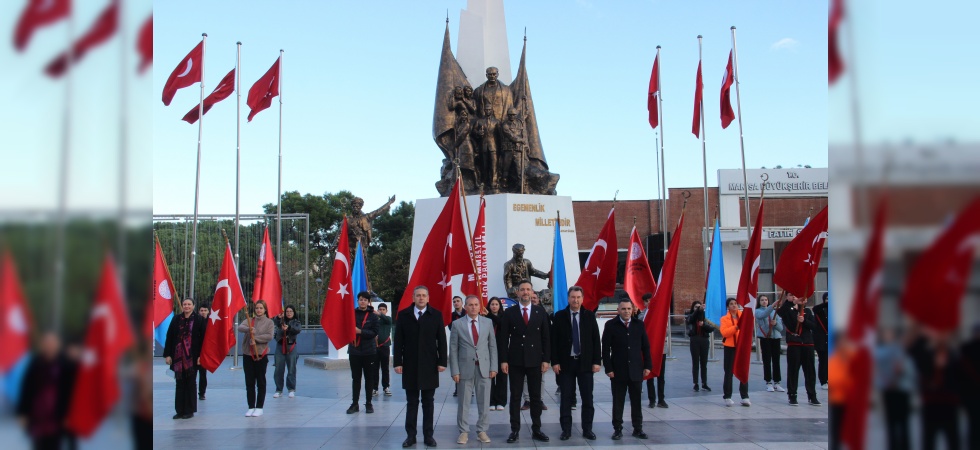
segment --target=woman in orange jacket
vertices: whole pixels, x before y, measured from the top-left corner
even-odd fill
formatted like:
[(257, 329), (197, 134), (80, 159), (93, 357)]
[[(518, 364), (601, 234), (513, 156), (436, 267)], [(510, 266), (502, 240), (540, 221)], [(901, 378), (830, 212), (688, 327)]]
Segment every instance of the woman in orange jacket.
[[(733, 406), (735, 402), (731, 399), (732, 395), (732, 389), (733, 367), (736, 350), (735, 346), (736, 342), (739, 337), (738, 326), (738, 322), (741, 312), (738, 308), (738, 304), (735, 298), (728, 298), (726, 302), (727, 312), (720, 318), (720, 330), (723, 337), (724, 353), (724, 371), (723, 394), (726, 406)], [(739, 386), (739, 391), (741, 399), (741, 405), (746, 407), (751, 406), (748, 393), (748, 385), (740, 381)]]

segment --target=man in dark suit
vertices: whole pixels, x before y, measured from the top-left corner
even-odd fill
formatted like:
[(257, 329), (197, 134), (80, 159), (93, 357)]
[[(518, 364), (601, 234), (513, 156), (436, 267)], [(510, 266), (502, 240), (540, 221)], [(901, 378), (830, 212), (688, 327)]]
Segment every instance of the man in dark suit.
[(511, 391), (510, 406), (511, 432), (507, 440), (508, 444), (518, 441), (521, 422), (521, 396), (526, 378), (531, 403), (530, 408), (532, 420), (532, 439), (547, 442), (550, 438), (541, 431), (541, 419), (542, 407), (541, 394), (542, 374), (548, 370), (550, 358), (550, 327), (548, 313), (540, 306), (531, 304), (533, 289), (531, 281), (523, 280), (518, 283), (519, 304), (508, 308), (501, 316), (498, 337), (498, 346), (501, 371), (509, 377)]
[(652, 371), (652, 363), (650, 355), (650, 344), (643, 323), (632, 318), (633, 303), (627, 298), (620, 301), (618, 308), (619, 317), (608, 321), (605, 325), (602, 337), (602, 354), (606, 375), (610, 378), (613, 395), (613, 424), (614, 428), (613, 441), (622, 439), (623, 415), (627, 390), (630, 398), (633, 436), (643, 439), (648, 438), (642, 429), (641, 381)]
[(402, 310), (397, 316), (393, 346), (394, 367), (395, 373), (402, 375), (402, 383), (406, 393), (407, 401), (406, 424), (407, 439), (403, 442), (402, 447), (410, 447), (416, 444), (418, 407), (421, 395), (423, 418), (423, 434), (425, 446), (436, 447), (437, 443), (433, 437), (434, 429), (434, 393), (439, 384), (439, 372), (445, 371), (448, 359), (445, 326), (441, 312), (429, 307), (429, 292), (425, 286), (416, 286), (413, 292), (414, 306)]
[(819, 365), (818, 364), (817, 377), (822, 390), (828, 390), (828, 337), (829, 293), (825, 292), (822, 297), (823, 302), (817, 305), (812, 308), (817, 325), (813, 330), (814, 349), (817, 354)]
[(594, 411), (592, 394), (594, 385), (593, 374), (600, 370), (601, 358), (600, 332), (594, 313), (582, 308), (584, 294), (581, 287), (573, 286), (568, 289), (568, 308), (556, 312), (552, 325), (552, 363), (561, 391), (560, 414), (560, 422), (562, 429), (560, 440), (570, 439), (572, 420), (571, 407), (575, 400), (575, 386), (577, 382), (582, 398), (581, 425), (584, 438), (591, 440), (597, 439), (592, 430)]

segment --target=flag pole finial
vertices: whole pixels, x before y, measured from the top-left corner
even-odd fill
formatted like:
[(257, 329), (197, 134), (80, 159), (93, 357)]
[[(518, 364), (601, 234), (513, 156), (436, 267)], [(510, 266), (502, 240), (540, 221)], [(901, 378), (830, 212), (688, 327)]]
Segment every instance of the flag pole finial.
[(207, 33), (202, 33), (202, 37), (206, 37), (208, 36)]
[(242, 42), (241, 41), (237, 41), (236, 44), (236, 45), (240, 45), (238, 46), (242, 45)]
[(662, 46), (658, 45), (657, 44), (656, 49), (660, 50), (658, 49), (661, 49), (661, 47)]
[(731, 26), (731, 30), (735, 30), (737, 28), (734, 26), (735, 25)]
[(617, 189), (614, 194), (613, 200), (613, 204), (615, 204), (617, 200), (619, 190)]
[(698, 39), (702, 39), (703, 37), (703, 36), (699, 34), (697, 37)]
[(684, 190), (681, 195), (683, 196), (682, 213), (684, 209), (685, 209), (689, 199), (692, 195), (689, 190)]

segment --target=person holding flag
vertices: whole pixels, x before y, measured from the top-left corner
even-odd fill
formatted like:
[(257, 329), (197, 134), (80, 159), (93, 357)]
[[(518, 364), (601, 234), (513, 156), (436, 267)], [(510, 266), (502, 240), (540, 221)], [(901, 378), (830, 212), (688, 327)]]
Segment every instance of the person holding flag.
[(182, 314), (175, 316), (168, 326), (166, 344), (163, 354), (165, 362), (172, 369), (176, 381), (175, 398), (175, 407), (176, 413), (172, 419), (191, 419), (197, 410), (197, 402), (195, 398), (197, 373), (200, 362), (200, 355), (205, 333), (206, 319), (195, 313), (195, 307), (193, 299), (185, 298), (181, 304)]
[(805, 387), (809, 403), (814, 406), (822, 405), (816, 394), (816, 376), (814, 364), (814, 351), (813, 330), (816, 326), (814, 312), (806, 307), (807, 298), (800, 298), (785, 290), (776, 312), (782, 319), (785, 327), (787, 346), (787, 392), (789, 399), (789, 404), (794, 406), (798, 405), (797, 397), (798, 379), (801, 366), (804, 374)]
[[(272, 398), (279, 398), (282, 394), (284, 385), (289, 390), (288, 398), (295, 398), (296, 382), (296, 366), (299, 354), (295, 351), (296, 337), (301, 331), (301, 324), (297, 317), (295, 307), (291, 305), (287, 305), (283, 312), (273, 319), (275, 327), (274, 337), (277, 344), (276, 349), (274, 379), (276, 390)], [(288, 368), (288, 375), (285, 373)]]
[(247, 417), (258, 417), (263, 415), (263, 408), (266, 389), (266, 373), (268, 362), (268, 343), (274, 339), (274, 324), (267, 314), (267, 306), (265, 300), (258, 300), (251, 307), (254, 311), (250, 319), (237, 326), (240, 333), (248, 333), (242, 341), (243, 367), (245, 377), (247, 401), (249, 408), (245, 415)]
[[(665, 400), (665, 378), (664, 380), (667, 351), (667, 340), (664, 338), (663, 351), (661, 362), (660, 371), (648, 379), (646, 379), (646, 386), (649, 402), (648, 407), (652, 408), (656, 407), (665, 408), (669, 407)], [(650, 305), (653, 294), (648, 292), (643, 295), (642, 298), (645, 307), (637, 316), (638, 321), (645, 322), (646, 316), (650, 309)], [(656, 383), (653, 381), (656, 377)]]
[(759, 339), (764, 369), (763, 373), (767, 392), (785, 392), (780, 383), (782, 378), (779, 363), (781, 352), (780, 344), (785, 327), (781, 317), (776, 314), (776, 304), (770, 302), (768, 295), (760, 295), (757, 300), (755, 322), (755, 336)]
[(380, 330), (378, 318), (371, 306), (371, 294), (363, 290), (356, 295), (358, 306), (354, 311), (355, 325), (355, 339), (348, 344), (348, 350), (352, 380), (352, 402), (346, 412), (348, 414), (353, 414), (359, 411), (359, 401), (363, 375), (365, 396), (365, 412), (369, 414), (374, 413), (371, 390), (378, 373), (376, 366), (377, 352), (377, 337)]
[[(724, 371), (723, 396), (726, 406), (733, 406), (735, 402), (731, 399), (736, 349), (736, 344), (740, 336), (740, 331), (738, 325), (742, 312), (738, 309), (738, 301), (734, 298), (728, 298), (726, 303), (727, 311), (725, 315), (720, 318), (720, 331), (723, 337), (724, 355)], [(748, 393), (748, 384), (740, 380), (739, 388), (742, 406), (751, 406)]]
[[(692, 359), (692, 366), (693, 390), (697, 392), (703, 390), (708, 392), (712, 390), (707, 384), (707, 363), (709, 354), (710, 334), (716, 330), (717, 326), (707, 318), (705, 311), (700, 301), (693, 301), (690, 311), (686, 315), (686, 326), (689, 339), (689, 348)], [(700, 373), (700, 383), (698, 383)]]
[[(198, 400), (206, 400), (207, 376), (207, 369), (206, 369), (198, 363)], [(210, 308), (202, 302), (198, 309), (198, 314), (204, 319), (205, 329), (205, 334), (208, 322), (207, 319), (210, 314)], [(202, 347), (203, 345), (203, 334), (202, 336)]]

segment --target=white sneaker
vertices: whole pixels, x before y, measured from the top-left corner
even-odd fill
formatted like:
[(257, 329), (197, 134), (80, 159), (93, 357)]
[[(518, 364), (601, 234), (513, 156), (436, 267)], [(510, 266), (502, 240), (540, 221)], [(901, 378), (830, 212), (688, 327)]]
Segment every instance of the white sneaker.
[(733, 400), (729, 398), (730, 399), (724, 399), (725, 405), (729, 407), (734, 405), (734, 401)]
[(746, 407), (750, 407), (751, 406), (751, 402), (749, 398), (743, 398), (741, 401), (741, 405)]
[(295, 391), (291, 391), (288, 393), (288, 397), (290, 398), (294, 398), (295, 396)]
[(780, 392), (786, 392), (784, 388), (777, 382), (773, 384), (775, 391)]
[(766, 387), (766, 391), (769, 392), (774, 392), (774, 387), (772, 383), (767, 383)]
[(825, 383), (821, 385), (821, 389), (823, 390), (827, 390), (829, 389), (828, 384)]
[(498, 411), (504, 411), (505, 409), (506, 408), (502, 405), (498, 405), (497, 408)]
[(376, 397), (380, 395), (379, 394), (378, 390), (373, 390), (372, 392), (372, 396)]
[(282, 394), (282, 393), (277, 391), (277, 392), (274, 393), (273, 398), (280, 398)]
[(245, 417), (253, 417), (255, 409), (248, 409), (246, 413), (245, 412)]
[(253, 413), (253, 417), (258, 417), (263, 415), (263, 409), (261, 408), (256, 408)]
[(384, 392), (385, 396), (391, 396), (393, 395), (389, 388), (384, 388)]

